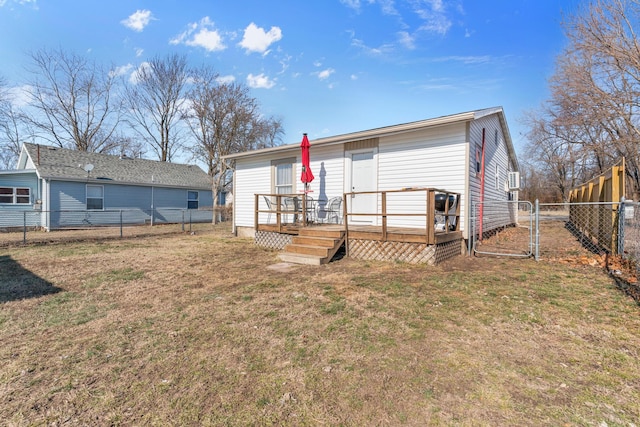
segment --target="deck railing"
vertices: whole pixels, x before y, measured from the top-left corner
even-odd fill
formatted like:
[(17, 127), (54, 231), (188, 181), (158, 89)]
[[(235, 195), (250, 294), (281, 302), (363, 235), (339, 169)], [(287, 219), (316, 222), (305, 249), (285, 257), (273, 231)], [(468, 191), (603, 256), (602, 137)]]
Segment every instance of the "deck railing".
[[(397, 217), (410, 218), (416, 218), (417, 220), (414, 228), (422, 229), (424, 225), (426, 244), (434, 244), (436, 231), (446, 234), (450, 232), (459, 231), (460, 203), (460, 194), (450, 191), (433, 188), (407, 188), (399, 190), (376, 191), (344, 193), (344, 223), (348, 237), (350, 223), (357, 217), (376, 217), (380, 219), (376, 221), (382, 230), (382, 240), (386, 242), (389, 230), (389, 220)], [(367, 195), (376, 196), (376, 212), (364, 211), (353, 212), (354, 198)], [(413, 205), (418, 205), (418, 210), (425, 210), (418, 212), (408, 212), (407, 205), (413, 201)], [(424, 196), (417, 196), (409, 197), (409, 193), (418, 193), (423, 192)], [(438, 201), (441, 206), (436, 206), (436, 195), (441, 195)]]
[(255, 205), (254, 216), (255, 230), (257, 230), (260, 223), (260, 214), (266, 214), (268, 218), (267, 224), (274, 224), (269, 220), (272, 215), (275, 215), (275, 226), (277, 232), (283, 232), (287, 227), (296, 226), (306, 227), (309, 223), (309, 215), (307, 215), (312, 207), (307, 205), (307, 198), (300, 194), (255, 194), (254, 207)]
[[(434, 188), (407, 188), (399, 190), (394, 190), (344, 193), (342, 200), (342, 223), (348, 235), (350, 226), (354, 226), (358, 218), (377, 218), (368, 222), (372, 225), (381, 228), (381, 239), (386, 242), (389, 232), (389, 228), (395, 226), (402, 228), (413, 228), (424, 234), (424, 241), (429, 244), (434, 244), (436, 240), (435, 236), (460, 231), (460, 193)], [(302, 194), (254, 194), (254, 215), (255, 231), (260, 229), (282, 233), (295, 233), (298, 228), (315, 224), (313, 219), (316, 206)], [(353, 201), (357, 198), (375, 197), (375, 204), (371, 203), (373, 211), (363, 211), (360, 205), (353, 211)], [(404, 218), (400, 223), (396, 218)]]

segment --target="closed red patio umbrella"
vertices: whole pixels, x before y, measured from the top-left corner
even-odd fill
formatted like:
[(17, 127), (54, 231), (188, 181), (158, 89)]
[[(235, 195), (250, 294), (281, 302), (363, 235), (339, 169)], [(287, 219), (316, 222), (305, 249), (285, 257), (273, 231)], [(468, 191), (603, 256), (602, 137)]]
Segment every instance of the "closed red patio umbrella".
[(305, 194), (308, 190), (308, 184), (313, 181), (314, 177), (310, 167), (310, 157), (309, 152), (310, 144), (306, 133), (304, 133), (302, 141), (300, 147), (301, 147), (302, 167), (301, 180), (305, 185)]

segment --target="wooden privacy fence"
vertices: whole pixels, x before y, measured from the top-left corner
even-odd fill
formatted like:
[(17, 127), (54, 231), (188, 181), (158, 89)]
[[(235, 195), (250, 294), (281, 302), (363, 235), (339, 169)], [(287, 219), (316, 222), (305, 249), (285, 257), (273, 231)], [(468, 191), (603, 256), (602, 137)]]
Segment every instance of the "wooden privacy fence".
[(605, 248), (613, 253), (617, 253), (618, 241), (618, 209), (620, 200), (625, 194), (625, 164), (624, 159), (603, 174), (571, 190), (570, 195), (570, 221), (576, 228), (580, 232), (591, 239), (601, 247)]

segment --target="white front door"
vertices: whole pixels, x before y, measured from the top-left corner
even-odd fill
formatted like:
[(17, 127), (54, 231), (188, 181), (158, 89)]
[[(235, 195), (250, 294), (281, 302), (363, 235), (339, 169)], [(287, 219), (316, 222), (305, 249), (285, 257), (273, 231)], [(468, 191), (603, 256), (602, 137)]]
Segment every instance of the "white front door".
[[(377, 191), (374, 151), (351, 153), (351, 192), (356, 192)], [(360, 213), (364, 214), (369, 213), (377, 213), (377, 194), (359, 194), (351, 197), (347, 202), (349, 203), (349, 211), (352, 213)], [(350, 216), (350, 223), (357, 224), (373, 224), (377, 221), (375, 216)]]

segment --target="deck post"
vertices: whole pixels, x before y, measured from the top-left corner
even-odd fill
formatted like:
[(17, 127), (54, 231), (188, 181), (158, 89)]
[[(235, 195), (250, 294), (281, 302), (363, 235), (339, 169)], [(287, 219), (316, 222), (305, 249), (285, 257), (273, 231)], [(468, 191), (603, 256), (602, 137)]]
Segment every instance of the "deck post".
[(350, 256), (349, 251), (349, 237), (348, 218), (348, 214), (347, 193), (343, 193), (343, 221), (345, 229), (345, 256), (348, 257)]
[(434, 228), (435, 218), (435, 192), (433, 189), (429, 189), (427, 193), (427, 217), (426, 232), (427, 244), (431, 245), (435, 243), (435, 232)]
[(386, 209), (387, 203), (386, 195), (388, 194), (384, 190), (381, 194), (382, 219), (382, 237), (383, 241), (387, 242), (387, 211)]
[(282, 200), (280, 195), (276, 195), (276, 221), (277, 229), (279, 233), (282, 232), (281, 221), (281, 204)]
[(254, 213), (254, 230), (256, 231), (258, 230), (259, 212), (259, 194), (255, 193), (257, 194), (254, 194), (254, 208), (255, 206)]

